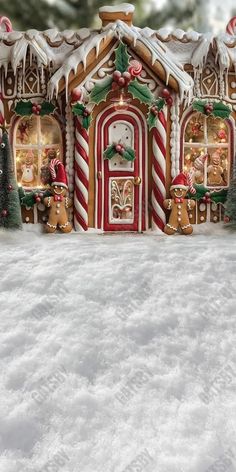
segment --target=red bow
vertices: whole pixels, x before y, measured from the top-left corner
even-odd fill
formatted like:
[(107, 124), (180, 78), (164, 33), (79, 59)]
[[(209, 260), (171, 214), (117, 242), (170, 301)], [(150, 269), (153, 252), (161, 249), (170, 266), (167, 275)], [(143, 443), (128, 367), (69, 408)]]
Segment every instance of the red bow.
[(61, 195), (54, 195), (54, 201), (63, 201), (63, 196)]
[(175, 198), (175, 203), (183, 203), (184, 199), (182, 198)]

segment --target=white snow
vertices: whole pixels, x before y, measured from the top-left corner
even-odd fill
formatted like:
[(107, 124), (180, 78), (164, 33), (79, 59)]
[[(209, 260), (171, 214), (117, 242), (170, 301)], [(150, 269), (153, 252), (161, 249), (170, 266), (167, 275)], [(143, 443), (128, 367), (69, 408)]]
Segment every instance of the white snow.
[[(220, 458), (230, 457), (235, 467), (236, 447), (236, 356), (235, 329), (236, 235), (217, 225), (194, 227), (194, 236), (136, 235), (97, 235), (93, 234), (45, 235), (35, 231), (38, 227), (27, 227), (28, 231), (12, 233), (0, 231), (0, 287), (0, 367), (1, 371), (0, 396), (0, 447), (1, 451), (0, 470), (4, 472), (49, 472), (53, 471), (78, 472), (134, 472), (129, 463), (146, 455), (152, 458), (139, 472), (204, 472)], [(199, 395), (204, 388), (210, 398), (204, 402)]]
[(122, 4), (110, 6), (104, 6), (99, 8), (99, 12), (107, 12), (111, 13), (124, 12), (127, 16), (129, 13), (133, 13), (135, 10), (135, 9), (134, 5), (127, 3), (122, 3)]

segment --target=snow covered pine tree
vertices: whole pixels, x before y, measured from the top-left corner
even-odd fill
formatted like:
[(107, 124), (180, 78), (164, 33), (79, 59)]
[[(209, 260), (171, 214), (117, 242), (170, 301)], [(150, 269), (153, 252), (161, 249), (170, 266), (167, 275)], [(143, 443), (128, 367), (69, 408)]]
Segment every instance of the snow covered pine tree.
[(0, 145), (0, 226), (9, 229), (22, 229), (21, 209), (18, 191), (18, 187), (16, 181), (13, 166), (9, 141), (7, 130), (3, 129), (2, 137)]
[(227, 196), (226, 206), (225, 215), (224, 221), (230, 226), (234, 226), (236, 229), (236, 160), (235, 162), (232, 179), (231, 179), (229, 188)]

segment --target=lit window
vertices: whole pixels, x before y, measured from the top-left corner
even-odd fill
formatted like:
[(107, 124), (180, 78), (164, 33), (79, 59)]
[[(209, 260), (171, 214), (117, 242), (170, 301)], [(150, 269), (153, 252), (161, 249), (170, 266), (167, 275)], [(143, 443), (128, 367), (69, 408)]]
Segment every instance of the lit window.
[[(195, 183), (204, 185), (206, 187), (227, 187), (229, 183), (230, 167), (230, 130), (229, 126), (225, 120), (211, 116), (205, 116), (200, 113), (194, 113), (189, 119), (186, 126), (184, 136), (184, 170), (187, 171), (193, 168)], [(200, 156), (209, 155), (204, 161)]]
[(62, 161), (62, 140), (61, 131), (58, 123), (53, 117), (49, 116), (39, 117), (41, 116), (32, 116), (30, 117), (22, 117), (17, 123), (14, 136), (14, 153), (16, 165), (17, 179), (18, 183), (27, 189), (45, 187), (47, 183), (48, 170), (47, 168), (49, 160), (54, 157), (56, 157)]

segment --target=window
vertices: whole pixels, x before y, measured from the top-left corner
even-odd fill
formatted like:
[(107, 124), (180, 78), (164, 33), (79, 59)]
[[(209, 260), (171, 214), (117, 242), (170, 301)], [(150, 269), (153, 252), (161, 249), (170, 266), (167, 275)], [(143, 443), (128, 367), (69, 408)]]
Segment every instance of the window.
[(14, 151), (16, 166), (17, 179), (18, 183), (27, 189), (38, 188), (42, 188), (46, 186), (48, 178), (48, 172), (47, 167), (50, 158), (56, 157), (62, 160), (62, 140), (60, 127), (55, 118), (48, 116), (41, 117), (39, 116), (33, 116), (29, 117), (22, 117), (17, 123), (14, 138)]
[[(225, 120), (211, 116), (206, 116), (199, 113), (194, 113), (189, 119), (186, 126), (184, 136), (184, 170), (187, 171), (193, 168), (195, 183), (202, 184), (207, 187), (213, 188), (218, 187), (218, 188), (227, 187), (229, 183), (230, 167), (230, 130), (229, 126)], [(207, 154), (205, 161), (199, 157)]]

